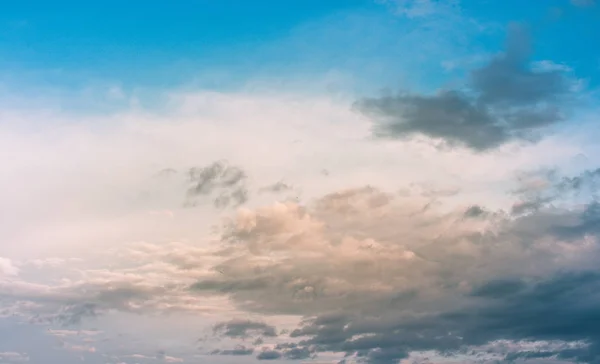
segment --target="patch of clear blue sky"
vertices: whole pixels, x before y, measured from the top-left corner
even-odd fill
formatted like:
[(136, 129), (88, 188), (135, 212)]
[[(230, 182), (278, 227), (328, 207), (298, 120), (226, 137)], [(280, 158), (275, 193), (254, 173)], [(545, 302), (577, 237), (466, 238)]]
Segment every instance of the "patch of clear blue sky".
[[(526, 1), (522, 0), (462, 0), (460, 17), (450, 18), (440, 15), (425, 19), (411, 19), (393, 14), (389, 8), (370, 0), (230, 0), (126, 1), (22, 0), (1, 3), (0, 8), (0, 82), (12, 89), (27, 90), (31, 87), (46, 87), (80, 89), (92, 83), (120, 84), (124, 87), (173, 87), (190, 82), (196, 76), (200, 86), (224, 88), (254, 77), (295, 77), (303, 78), (335, 71), (352, 75), (358, 90), (369, 90), (400, 85), (428, 88), (459, 80), (461, 72), (502, 47), (504, 26), (513, 20), (528, 23), (533, 31), (536, 47), (535, 59), (546, 59), (574, 67), (575, 76), (588, 79), (591, 85), (599, 83), (600, 49), (597, 45), (600, 34), (599, 6), (584, 9), (570, 5), (569, 0)], [(441, 65), (448, 60), (460, 65), (451, 73)]]

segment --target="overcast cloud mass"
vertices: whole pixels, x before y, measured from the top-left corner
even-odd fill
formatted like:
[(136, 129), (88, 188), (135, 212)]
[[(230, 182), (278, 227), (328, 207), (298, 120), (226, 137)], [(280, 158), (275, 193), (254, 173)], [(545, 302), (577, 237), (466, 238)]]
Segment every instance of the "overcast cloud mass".
[(269, 362), (406, 364), (419, 363), (600, 363), (600, 146), (599, 109), (600, 52), (594, 46), (600, 32), (600, 10), (594, 1), (558, 0), (546, 2), (442, 0), (293, 1), (285, 5), (261, 1), (204, 4), (188, 1), (173, 5), (57, 2), (52, 9), (39, 2), (32, 9), (10, 4), (0, 17), (0, 52), (7, 57), (0, 62), (0, 155), (4, 156), (0, 177), (0, 363), (64, 364), (241, 363)]

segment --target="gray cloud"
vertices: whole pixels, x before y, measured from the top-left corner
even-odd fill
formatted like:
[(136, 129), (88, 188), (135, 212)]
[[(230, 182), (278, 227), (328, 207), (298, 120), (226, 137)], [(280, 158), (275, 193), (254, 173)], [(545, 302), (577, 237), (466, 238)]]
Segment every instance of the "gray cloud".
[(282, 181), (278, 182), (268, 186), (266, 186), (260, 189), (260, 192), (266, 192), (279, 193), (291, 190), (294, 188), (292, 186)]
[[(473, 302), (474, 306), (425, 316), (405, 316), (389, 312), (371, 316), (350, 314), (334, 321), (323, 315), (294, 332), (295, 337), (309, 337), (301, 345), (313, 345), (324, 351), (344, 351), (363, 358), (372, 363), (396, 363), (400, 359), (407, 357), (409, 351), (420, 351), (435, 350), (441, 353), (469, 353), (469, 347), (475, 347), (499, 340), (510, 340), (514, 342), (525, 340), (572, 342), (591, 342), (593, 345), (581, 345), (576, 348), (563, 344), (551, 352), (547, 351), (543, 356), (558, 356), (590, 362), (600, 362), (594, 347), (599, 337), (600, 331), (594, 324), (600, 315), (598, 290), (600, 282), (598, 273), (582, 272), (561, 274), (536, 282), (526, 283), (518, 281), (492, 282), (471, 292), (479, 301)], [(505, 360), (511, 360), (531, 354), (518, 351), (507, 353)]]
[(597, 201), (598, 197), (597, 193), (600, 180), (600, 169), (594, 169), (592, 170), (585, 170), (578, 175), (572, 176), (560, 176), (557, 171), (549, 170), (544, 170), (523, 174), (518, 177), (519, 187), (513, 191), (514, 195), (519, 197), (519, 201), (515, 202), (510, 213), (514, 215), (520, 215), (530, 213), (552, 205), (572, 198), (582, 197), (588, 200)]
[(188, 193), (189, 200), (188, 204), (193, 205), (197, 196), (214, 196), (213, 202), (216, 208), (223, 208), (231, 205), (236, 206), (244, 204), (248, 199), (248, 190), (246, 186), (247, 176), (243, 170), (235, 166), (231, 166), (225, 161), (218, 161), (207, 166), (199, 168), (192, 168), (189, 172), (189, 180), (191, 184)]
[(481, 217), (486, 215), (486, 211), (481, 207), (477, 205), (473, 205), (466, 210), (464, 214), (466, 218), (476, 218)]
[(239, 345), (234, 348), (235, 349), (216, 350), (211, 353), (213, 355), (220, 355), (239, 356), (245, 356), (252, 355), (254, 352), (254, 348), (249, 348), (242, 345)]
[(278, 351), (272, 350), (265, 350), (258, 354), (256, 358), (259, 360), (276, 360), (282, 358), (282, 354)]
[(505, 52), (496, 56), (486, 65), (471, 72), (465, 90), (444, 90), (435, 95), (419, 95), (407, 93), (377, 98), (367, 98), (356, 102), (357, 108), (375, 121), (374, 132), (377, 136), (389, 138), (402, 138), (421, 135), (443, 140), (447, 145), (453, 146), (460, 145), (479, 151), (489, 150), (512, 141), (534, 141), (538, 139), (543, 128), (563, 120), (563, 113), (560, 107), (566, 104), (570, 86), (561, 70), (533, 70), (528, 62), (531, 51), (529, 36), (522, 27), (512, 26), (509, 30)]
[(220, 323), (214, 326), (214, 331), (228, 337), (238, 337), (242, 338), (251, 336), (252, 335), (256, 336), (256, 335), (269, 337), (273, 337), (277, 336), (275, 327), (262, 322), (258, 322), (247, 320), (233, 320)]
[(298, 360), (307, 359), (311, 357), (312, 356), (312, 352), (308, 348), (304, 347), (300, 348), (293, 348), (289, 349), (284, 352), (284, 357), (291, 360)]

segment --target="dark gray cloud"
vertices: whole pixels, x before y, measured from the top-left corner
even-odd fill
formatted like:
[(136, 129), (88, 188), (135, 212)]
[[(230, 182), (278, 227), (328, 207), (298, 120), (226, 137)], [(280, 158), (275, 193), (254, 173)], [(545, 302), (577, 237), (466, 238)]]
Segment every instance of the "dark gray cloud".
[(195, 198), (202, 196), (213, 196), (213, 202), (216, 208), (223, 208), (231, 205), (238, 206), (248, 201), (248, 190), (246, 186), (247, 176), (245, 172), (239, 167), (229, 165), (226, 161), (218, 161), (207, 166), (199, 168), (192, 168), (189, 172), (189, 180), (191, 184), (188, 190), (188, 205), (194, 205), (196, 202)]
[(534, 141), (538, 139), (543, 128), (563, 120), (563, 108), (566, 104), (570, 86), (562, 71), (558, 70), (534, 70), (529, 64), (531, 49), (528, 33), (521, 27), (514, 25), (509, 28), (505, 51), (491, 59), (488, 64), (471, 72), (466, 88), (462, 90), (444, 90), (434, 95), (421, 95), (406, 93), (378, 98), (367, 98), (356, 102), (357, 108), (375, 121), (374, 132), (377, 136), (391, 138), (403, 138), (421, 134), (430, 137), (443, 140), (447, 145), (453, 146), (460, 145), (479, 151), (489, 150), (511, 141)]
[(283, 356), (281, 352), (273, 350), (265, 350), (258, 354), (257, 357), (258, 360), (275, 360), (283, 358), (281, 357)]
[(481, 207), (477, 205), (473, 205), (466, 210), (464, 215), (468, 218), (474, 218), (481, 217), (486, 215), (486, 211)]
[(213, 355), (238, 356), (245, 356), (252, 355), (254, 352), (254, 348), (247, 347), (242, 345), (238, 345), (234, 349), (216, 350), (210, 353)]
[(230, 320), (232, 321), (223, 322), (215, 325), (214, 330), (215, 333), (219, 333), (225, 336), (241, 338), (252, 336), (260, 336), (273, 337), (277, 336), (276, 328), (275, 327), (262, 322), (258, 322), (247, 320)]
[[(293, 333), (294, 337), (308, 337), (300, 345), (315, 346), (322, 351), (343, 351), (372, 363), (395, 363), (408, 356), (409, 351), (421, 351), (434, 350), (446, 355), (462, 353), (468, 353), (468, 347), (484, 345), (497, 340), (527, 340), (575, 342), (579, 341), (593, 344), (575, 348), (564, 345), (551, 352), (547, 351), (538, 357), (560, 356), (564, 358), (577, 358), (586, 362), (600, 362), (600, 356), (594, 350), (595, 345), (600, 342), (600, 328), (595, 324), (600, 318), (600, 275), (596, 272), (566, 272), (538, 282), (525, 282), (517, 281), (491, 282), (474, 290), (471, 294), (481, 300), (472, 307), (438, 313), (423, 317), (404, 317), (390, 313), (368, 316), (353, 314), (340, 315), (341, 320), (332, 320), (326, 314), (318, 317)], [(507, 354), (505, 360), (537, 356), (531, 353), (518, 351)]]
[(284, 352), (284, 357), (291, 360), (298, 360), (307, 359), (311, 357), (312, 353), (310, 349), (305, 347), (301, 347), (303, 348), (292, 348)]

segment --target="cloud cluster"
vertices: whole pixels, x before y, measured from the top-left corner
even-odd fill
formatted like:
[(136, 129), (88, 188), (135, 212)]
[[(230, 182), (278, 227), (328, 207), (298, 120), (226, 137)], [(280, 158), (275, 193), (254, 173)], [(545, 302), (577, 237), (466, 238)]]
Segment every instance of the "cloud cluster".
[[(196, 282), (191, 288), (200, 293), (227, 293), (244, 309), (265, 314), (299, 314), (310, 319), (291, 333), (290, 338), (301, 339), (294, 348), (305, 353), (324, 352), (344, 352), (349, 356), (375, 363), (394, 363), (416, 352), (435, 351), (439, 353), (472, 355), (485, 346), (501, 341), (530, 343), (557, 342), (556, 348), (542, 353), (521, 349), (505, 352), (502, 358), (559, 357), (565, 360), (595, 360), (599, 332), (592, 324), (600, 313), (598, 292), (600, 272), (595, 263), (598, 258), (599, 209), (593, 200), (581, 208), (546, 206), (516, 216), (510, 211), (488, 211), (478, 205), (447, 211), (427, 205), (427, 201), (386, 193), (368, 187), (326, 195), (309, 206), (282, 203), (252, 211), (244, 210), (224, 226), (222, 260), (218, 276)], [(259, 359), (284, 357), (283, 351), (259, 353)], [(578, 181), (576, 177), (560, 181)]]
[[(209, 341), (202, 344), (215, 361), (235, 359), (222, 356), (252, 357), (261, 360), (304, 360), (334, 352), (352, 360), (395, 363), (400, 359), (437, 355), (487, 355), (499, 360), (535, 357), (594, 358), (597, 339), (593, 327), (571, 325), (565, 320), (595, 320), (596, 296), (584, 294), (596, 289), (598, 206), (586, 199), (594, 193), (599, 173), (595, 169), (569, 178), (550, 173), (525, 175), (510, 199), (515, 199), (512, 210), (501, 211), (487, 203), (500, 195), (507, 176), (515, 169), (557, 160), (580, 150), (559, 142), (521, 153), (483, 156), (465, 151), (444, 154), (416, 143), (372, 143), (364, 140), (369, 134), (368, 126), (339, 105), (321, 106), (311, 100), (299, 104), (280, 102), (271, 112), (275, 121), (290, 115), (318, 132), (302, 134), (293, 129), (266, 137), (248, 126), (229, 140), (229, 130), (216, 138), (238, 147), (246, 159), (202, 149), (187, 149), (182, 146), (207, 145), (208, 139), (198, 142), (199, 129), (192, 122), (151, 130), (152, 142), (166, 140), (159, 149), (134, 133), (112, 158), (127, 160), (122, 177), (78, 171), (95, 159), (72, 164), (75, 171), (55, 180), (68, 194), (49, 189), (26, 200), (14, 199), (13, 207), (44, 197), (53, 217), (61, 214), (67, 231), (91, 229), (89, 235), (77, 238), (94, 259), (49, 258), (63, 236), (51, 234), (55, 226), (26, 225), (27, 231), (42, 231), (32, 237), (51, 247), (51, 254), (37, 259), (0, 259), (0, 316), (53, 327), (103, 324), (114, 317), (159, 316), (165, 320), (202, 317), (220, 345), (216, 351)], [(171, 177), (191, 165), (204, 166), (189, 170), (187, 202), (237, 207), (237, 213), (217, 224), (216, 235), (206, 237), (199, 225), (210, 223), (211, 216), (201, 215), (203, 209), (182, 209), (182, 181)], [(542, 91), (528, 86), (523, 88), (524, 107), (556, 97), (562, 101), (562, 94), (551, 86), (555, 70), (525, 71), (522, 83), (549, 82)], [(191, 103), (222, 104), (222, 113), (242, 109), (244, 114), (261, 114), (268, 102), (201, 94)], [(64, 339), (64, 350), (87, 355), (103, 353), (102, 343), (73, 339), (74, 333), (63, 329), (49, 334)], [(173, 361), (185, 355), (155, 356), (152, 349), (114, 354), (112, 361)], [(472, 75), (482, 91), (501, 81), (484, 75), (501, 72), (508, 63), (504, 54), (481, 75)], [(506, 92), (482, 92), (479, 96), (485, 104), (516, 103), (509, 92), (515, 85), (505, 84)], [(160, 219), (147, 216), (154, 211), (170, 211), (163, 234), (156, 234)], [(281, 315), (291, 316), (303, 322), (288, 332), (281, 329)], [(64, 179), (95, 187), (77, 194), (62, 184)], [(112, 242), (101, 238), (97, 246), (85, 239), (115, 228)], [(147, 176), (165, 165), (177, 168), (164, 170), (153, 181), (140, 181), (139, 175)], [(267, 140), (278, 141), (276, 156), (269, 147), (255, 150), (249, 140), (265, 146)], [(308, 200), (285, 201), (286, 194), (296, 193), (300, 185)], [(157, 163), (131, 171), (139, 161), (137, 153)], [(90, 226), (71, 221), (83, 212), (90, 213)], [(570, 198), (584, 199), (582, 206), (558, 206)], [(133, 224), (138, 222), (143, 234), (123, 235)], [(221, 154), (234, 163), (197, 158)], [(316, 176), (322, 167), (333, 168), (328, 179)], [(442, 181), (434, 188), (422, 187), (421, 180)], [(288, 141), (299, 136), (312, 142), (302, 146)], [(171, 223), (189, 219), (189, 231)], [(367, 183), (384, 184), (384, 190), (369, 186), (347, 189)], [(93, 139), (88, 145), (107, 145), (107, 139)], [(139, 201), (131, 196), (142, 189), (149, 190)], [(532, 307), (552, 317), (543, 321)], [(250, 204), (244, 204), (250, 192), (257, 192)], [(397, 194), (395, 187), (415, 182)], [(194, 156), (174, 164), (181, 155)], [(344, 121), (345, 129), (334, 123), (329, 120)], [(250, 181), (265, 188), (252, 190)], [(139, 213), (134, 220), (119, 217)], [(13, 221), (30, 221), (17, 214)], [(278, 123), (274, 121), (265, 129), (274, 130)], [(103, 186), (120, 185), (118, 192)], [(93, 170), (107, 170), (108, 162)], [(175, 156), (163, 159), (162, 150)], [(101, 210), (101, 224), (94, 219)], [(345, 148), (351, 140), (356, 148)], [(108, 215), (120, 218), (103, 220)]]
[[(113, 269), (79, 271), (79, 278), (56, 284), (38, 284), (14, 278), (0, 280), (3, 300), (19, 304), (10, 309), (33, 322), (75, 325), (86, 319), (116, 311), (138, 313), (184, 312), (190, 314), (238, 311), (266, 317), (286, 315), (304, 317), (303, 323), (288, 334), (263, 321), (237, 318), (214, 325), (213, 334), (229, 340), (256, 339), (254, 345), (215, 350), (212, 354), (242, 356), (256, 354), (257, 360), (306, 359), (323, 352), (342, 352), (350, 359), (379, 363), (391, 363), (430, 351), (450, 355), (474, 355), (503, 340), (517, 348), (489, 354), (511, 359), (539, 356), (588, 361), (596, 360), (600, 334), (594, 323), (600, 315), (600, 272), (596, 263), (599, 257), (600, 209), (594, 200), (582, 205), (539, 204), (536, 208), (513, 211), (491, 210), (482, 205), (444, 205), (438, 198), (452, 194), (390, 193), (369, 186), (330, 193), (307, 204), (281, 202), (252, 209), (242, 208), (221, 223), (212, 244), (171, 243), (167, 244), (134, 243), (106, 253), (112, 257)], [(553, 197), (547, 201), (568, 200), (569, 194), (594, 185), (598, 172), (588, 171), (574, 177), (559, 177), (555, 174), (534, 174), (520, 180), (522, 187), (515, 192), (517, 201), (544, 193)], [(518, 345), (557, 343), (535, 352)], [(261, 347), (262, 338), (277, 339), (279, 344)], [(69, 336), (72, 331), (52, 331), (55, 336)]]
[(530, 141), (538, 139), (540, 131), (565, 119), (564, 108), (567, 104), (571, 86), (563, 71), (559, 69), (534, 69), (529, 63), (531, 48), (529, 36), (522, 27), (513, 25), (509, 30), (505, 51), (491, 59), (486, 65), (471, 72), (465, 89), (441, 90), (435, 95), (423, 95), (406, 93), (378, 98), (366, 98), (355, 103), (358, 109), (374, 119), (375, 125), (374, 133), (380, 137), (393, 138), (403, 138), (420, 135), (442, 140), (445, 144), (462, 146), (478, 151), (486, 151), (513, 141)]

